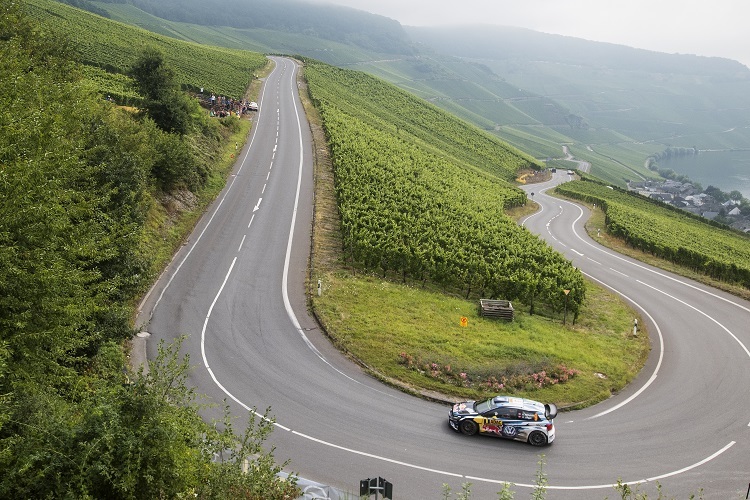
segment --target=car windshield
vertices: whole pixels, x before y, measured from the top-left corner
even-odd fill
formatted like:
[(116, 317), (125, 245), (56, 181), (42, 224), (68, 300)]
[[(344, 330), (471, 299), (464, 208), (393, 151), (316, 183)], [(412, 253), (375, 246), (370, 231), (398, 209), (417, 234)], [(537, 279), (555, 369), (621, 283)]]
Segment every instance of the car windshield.
[(476, 413), (483, 413), (489, 410), (494, 407), (492, 400), (492, 398), (489, 399), (481, 402), (476, 403), (474, 409)]

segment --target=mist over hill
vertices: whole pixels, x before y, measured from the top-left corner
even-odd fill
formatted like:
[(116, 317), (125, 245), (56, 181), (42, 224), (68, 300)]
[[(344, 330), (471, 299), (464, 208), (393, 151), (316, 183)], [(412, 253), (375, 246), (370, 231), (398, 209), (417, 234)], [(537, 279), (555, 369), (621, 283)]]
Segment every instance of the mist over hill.
[(99, 13), (106, 10), (106, 4), (131, 5), (147, 13), (167, 20), (204, 26), (221, 26), (244, 29), (252, 28), (278, 31), (286, 33), (301, 34), (352, 45), (369, 50), (393, 54), (412, 54), (411, 44), (406, 33), (397, 21), (363, 11), (341, 6), (312, 4), (293, 0), (102, 0), (95, 2), (84, 0), (62, 0), (66, 3)]
[(669, 54), (503, 26), (403, 27), (397, 21), (350, 8), (308, 3), (297, 0), (98, 0), (57, 0), (106, 13), (110, 18), (183, 40), (257, 51), (304, 55), (336, 66), (365, 71), (392, 83), (492, 133), (533, 156), (566, 168), (574, 165), (565, 161), (568, 153), (591, 164), (591, 173), (622, 187), (627, 180), (659, 177), (645, 165), (648, 158), (673, 147), (728, 151), (750, 150), (750, 68), (730, 59), (682, 54)]
[(429, 27), (403, 27), (414, 42), (430, 47), (441, 54), (477, 59), (543, 61), (591, 67), (608, 68), (620, 71), (634, 71), (686, 74), (713, 75), (725, 77), (750, 78), (750, 69), (738, 62), (730, 59), (683, 54), (670, 54), (609, 43), (592, 41), (566, 36), (543, 33), (523, 28), (504, 26), (468, 25), (463, 26)]

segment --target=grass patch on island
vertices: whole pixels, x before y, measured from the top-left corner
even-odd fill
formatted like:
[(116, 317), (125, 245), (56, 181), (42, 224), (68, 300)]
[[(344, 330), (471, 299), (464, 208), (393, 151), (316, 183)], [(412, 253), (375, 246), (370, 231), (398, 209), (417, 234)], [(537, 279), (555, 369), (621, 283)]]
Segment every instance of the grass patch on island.
[[(576, 325), (516, 310), (515, 321), (508, 322), (480, 317), (476, 302), (391, 282), (375, 277), (332, 272), (321, 277), (322, 295), (313, 299), (315, 311), (334, 342), (377, 374), (420, 392), (424, 390), (441, 394), (449, 398), (480, 398), (499, 393), (509, 393), (543, 401), (552, 401), (561, 406), (584, 406), (604, 400), (627, 385), (635, 377), (647, 358), (650, 344), (646, 335), (632, 336), (633, 312), (621, 299), (597, 286), (589, 285), (586, 306)], [(467, 326), (461, 326), (461, 318), (468, 319)]]

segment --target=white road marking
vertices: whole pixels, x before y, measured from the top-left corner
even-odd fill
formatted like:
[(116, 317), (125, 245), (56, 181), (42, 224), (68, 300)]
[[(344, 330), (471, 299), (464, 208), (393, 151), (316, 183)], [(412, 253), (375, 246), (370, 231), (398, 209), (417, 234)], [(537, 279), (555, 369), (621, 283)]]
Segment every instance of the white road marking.
[(564, 202), (579, 210), (579, 215), (572, 224), (572, 229), (574, 234), (582, 243), (591, 247), (591, 248), (606, 254), (627, 264), (680, 284), (686, 287), (691, 288), (699, 292), (703, 293), (737, 307), (745, 311), (750, 313), (750, 308), (747, 307), (732, 300), (677, 278), (670, 276), (659, 270), (652, 269), (640, 263), (629, 260), (618, 254), (610, 251), (601, 245), (595, 244), (588, 240), (581, 237), (575, 229), (575, 224), (583, 217), (584, 213), (581, 207), (571, 202)]
[(616, 289), (590, 275), (583, 273), (590, 279), (595, 281), (609, 289), (624, 298), (640, 310), (647, 316), (655, 327), (659, 338), (659, 356), (657, 364), (651, 376), (647, 382), (631, 396), (622, 402), (609, 409), (587, 418), (586, 420), (598, 418), (614, 411), (624, 406), (632, 401), (647, 389), (656, 379), (662, 363), (664, 354), (664, 339), (660, 327), (650, 313), (634, 300)]
[(644, 282), (637, 279), (637, 282), (672, 299), (702, 315), (713, 322), (728, 334), (739, 344), (749, 358), (750, 356), (750, 351), (737, 336), (732, 333), (728, 328), (710, 315), (694, 306), (682, 300), (677, 298), (670, 294)]

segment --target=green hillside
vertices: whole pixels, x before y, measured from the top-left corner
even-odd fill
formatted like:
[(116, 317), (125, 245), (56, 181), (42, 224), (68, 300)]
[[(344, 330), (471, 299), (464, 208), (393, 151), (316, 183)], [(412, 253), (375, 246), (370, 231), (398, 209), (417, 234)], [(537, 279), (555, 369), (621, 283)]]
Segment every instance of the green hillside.
[(623, 239), (631, 246), (696, 272), (727, 283), (750, 290), (750, 237), (683, 211), (643, 197), (635, 193), (609, 188), (600, 182), (590, 181), (577, 181), (562, 184), (555, 189), (558, 193), (600, 206), (605, 214), (607, 231), (614, 236)]
[(467, 298), (473, 293), (521, 301), (532, 306), (537, 301), (559, 312), (563, 306), (562, 288), (575, 290), (566, 300), (571, 312), (577, 315), (584, 298), (583, 278), (567, 260), (504, 214), (505, 209), (525, 204), (525, 193), (508, 183), (521, 170), (536, 166), (531, 159), (486, 133), (461, 122), (451, 115), (365, 73), (346, 70), (308, 60), (304, 69), (311, 97), (321, 114), (331, 150), (336, 178), (336, 191), (347, 253), (358, 264), (368, 269), (396, 273), (404, 279), (428, 280), (445, 288), (463, 290)]
[[(263, 419), (226, 413), (220, 424), (202, 419), (207, 407), (186, 384), (191, 363), (180, 354), (180, 340), (158, 347), (159, 355), (149, 359), (149, 373), (133, 370), (129, 358), (136, 304), (225, 182), (237, 145), (248, 136), (251, 120), (212, 118), (184, 93), (158, 50), (139, 55), (142, 40), (152, 36), (61, 5), (36, 2), (30, 10), (47, 18), (44, 24), (24, 14), (25, 2), (0, 2), (0, 260), (0, 498), (297, 498), (301, 493), (294, 483), (276, 476), (282, 468), (261, 444), (274, 427), (268, 410)], [(82, 65), (66, 32), (88, 42), (88, 61), (138, 61), (137, 91), (115, 74), (104, 74)], [(103, 98), (101, 91), (106, 87), (126, 89), (141, 103), (138, 110), (126, 109)], [(120, 45), (117, 59), (108, 59), (113, 46), (95, 29), (98, 22)], [(192, 45), (180, 44), (182, 54), (170, 54), (174, 59), (188, 62)], [(247, 432), (235, 432), (236, 416), (249, 423)], [(241, 93), (250, 80), (247, 72)], [(217, 462), (220, 453), (230, 459)]]
[(651, 150), (641, 157), (633, 155), (637, 145), (650, 144), (655, 152), (673, 146), (707, 149), (750, 149), (750, 124), (747, 118), (750, 107), (750, 70), (738, 63), (724, 59), (659, 53), (506, 27), (488, 26), (426, 28), (400, 27), (360, 11), (335, 11), (326, 21), (325, 8), (287, 9), (285, 22), (260, 4), (237, 10), (239, 19), (228, 21), (205, 15), (208, 7), (201, 2), (181, 2), (181, 9), (153, 0), (130, 2), (86, 2), (95, 10), (106, 11), (111, 17), (180, 39), (232, 47), (308, 56), (334, 65), (362, 70), (380, 77), (492, 133), (538, 159), (562, 158), (562, 145), (569, 145), (573, 151), (595, 151), (580, 158), (591, 163), (593, 173), (622, 188), (629, 178), (657, 176), (642, 167)]
[[(513, 134), (506, 134), (507, 129), (522, 130), (533, 137), (540, 137), (540, 131), (550, 128), (567, 138), (566, 142), (577, 151), (607, 151), (604, 155), (595, 154), (579, 157), (592, 163), (592, 172), (623, 188), (625, 180), (642, 174), (647, 177), (655, 175), (642, 170), (650, 146), (658, 151), (670, 146), (693, 147), (700, 149), (750, 149), (750, 70), (736, 61), (687, 55), (666, 54), (507, 27), (473, 26), (445, 28), (405, 28), (416, 42), (433, 50), (428, 56), (443, 66), (458, 67), (454, 59), (481, 64), (503, 81), (525, 91), (534, 107), (522, 108), (539, 121), (535, 126), (518, 122), (498, 129), (498, 135), (519, 146)], [(470, 99), (481, 100), (478, 94), (472, 97), (453, 95), (466, 108)], [(543, 109), (564, 110), (564, 115), (545, 113)], [(633, 155), (634, 150), (644, 150), (644, 155)], [(527, 150), (538, 156), (535, 149)]]
[[(445, 112), (367, 74), (307, 60), (303, 72), (312, 102), (319, 113), (331, 156), (331, 173), (324, 158), (318, 158), (313, 274), (324, 292), (311, 298), (316, 315), (335, 344), (361, 360), (375, 373), (411, 390), (429, 390), (456, 397), (484, 397), (501, 391), (573, 405), (603, 400), (629, 383), (645, 360), (649, 346), (645, 336), (634, 338), (629, 333), (633, 311), (603, 290), (585, 283), (580, 272), (564, 257), (505, 215), (506, 209), (524, 202), (525, 194), (507, 181), (530, 160), (483, 130), (468, 126)], [(477, 298), (511, 299), (516, 312), (513, 322), (505, 323), (481, 317), (477, 310)], [(459, 327), (459, 318), (466, 318), (468, 328)], [(318, 113), (310, 112), (315, 131)], [(566, 317), (576, 325), (563, 326)], [(607, 373), (606, 380), (595, 374)]]
[(29, 15), (38, 21), (44, 29), (63, 35), (68, 39), (77, 58), (85, 64), (112, 73), (126, 73), (138, 57), (139, 51), (147, 47), (155, 47), (163, 53), (166, 60), (174, 69), (177, 81), (184, 87), (195, 91), (203, 87), (206, 91), (238, 98), (242, 97), (253, 75), (268, 62), (262, 54), (243, 50), (213, 47), (183, 41), (130, 26), (50, 0), (28, 0), (26, 9)]

